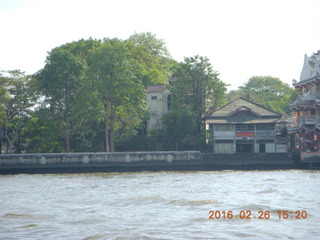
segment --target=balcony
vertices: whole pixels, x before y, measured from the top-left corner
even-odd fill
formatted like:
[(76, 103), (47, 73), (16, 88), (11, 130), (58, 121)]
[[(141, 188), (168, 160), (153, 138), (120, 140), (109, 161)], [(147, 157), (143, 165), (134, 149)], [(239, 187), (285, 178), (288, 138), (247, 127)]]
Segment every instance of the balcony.
[(315, 107), (315, 104), (320, 102), (320, 92), (318, 92), (315, 94), (314, 95), (311, 91), (303, 93), (301, 96), (299, 96), (294, 102), (290, 102), (289, 105), (289, 107), (293, 109), (299, 106), (308, 106)]
[(294, 132), (299, 131), (300, 128), (304, 125), (314, 125), (319, 124), (320, 126), (320, 116), (312, 115), (307, 115), (297, 118), (291, 118), (293, 119), (289, 120), (288, 129), (289, 132)]
[(302, 117), (301, 118), (303, 122), (303, 124), (308, 125), (313, 125), (317, 123), (317, 118), (320, 118), (314, 115), (307, 115)]

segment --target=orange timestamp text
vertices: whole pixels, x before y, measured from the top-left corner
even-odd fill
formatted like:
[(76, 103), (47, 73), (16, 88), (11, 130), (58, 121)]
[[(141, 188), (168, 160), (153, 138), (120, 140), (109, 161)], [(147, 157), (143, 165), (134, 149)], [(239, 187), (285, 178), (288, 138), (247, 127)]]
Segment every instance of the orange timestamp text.
[(301, 210), (295, 211), (290, 211), (280, 210), (275, 212), (265, 211), (261, 211), (253, 212), (255, 211), (245, 210), (247, 211), (241, 210), (243, 211), (209, 211), (209, 219), (270, 219), (272, 215), (274, 215), (279, 219), (305, 219), (309, 216), (308, 215), (307, 211), (299, 211)]

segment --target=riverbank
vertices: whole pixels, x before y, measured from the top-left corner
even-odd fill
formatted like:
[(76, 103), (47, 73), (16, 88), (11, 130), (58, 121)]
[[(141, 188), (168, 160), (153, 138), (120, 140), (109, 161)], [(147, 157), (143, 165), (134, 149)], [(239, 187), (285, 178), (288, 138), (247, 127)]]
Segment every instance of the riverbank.
[(126, 152), (104, 153), (53, 153), (47, 154), (12, 154), (0, 155), (0, 174), (16, 174), (25, 173), (29, 174), (46, 173), (75, 173), (98, 172), (124, 172), (147, 171), (206, 171), (225, 170), (229, 169), (236, 170), (263, 170), (304, 168), (309, 168), (309, 165), (298, 163), (294, 161), (289, 153), (262, 153), (240, 154), (223, 154), (201, 153), (198, 151), (174, 151), (170, 152)]

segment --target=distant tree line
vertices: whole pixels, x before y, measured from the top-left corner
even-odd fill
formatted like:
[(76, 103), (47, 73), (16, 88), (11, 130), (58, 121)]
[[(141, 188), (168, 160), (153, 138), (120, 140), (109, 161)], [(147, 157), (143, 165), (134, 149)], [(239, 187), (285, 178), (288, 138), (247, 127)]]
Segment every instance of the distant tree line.
[[(206, 115), (233, 98), (242, 96), (283, 113), (289, 113), (288, 101), (295, 97), (295, 91), (279, 79), (270, 77), (254, 77), (238, 89), (227, 93), (227, 85), (219, 79), (219, 73), (213, 69), (208, 58), (200, 56), (188, 57), (181, 63), (172, 59), (164, 41), (156, 38), (152, 33), (135, 33), (126, 40), (106, 38), (102, 40), (92, 39), (83, 39), (54, 48), (48, 53), (44, 68), (33, 75), (26, 75), (21, 70), (2, 71), (0, 75), (0, 150), (5, 148), (5, 153), (70, 152), (104, 151), (181, 150), (206, 150), (206, 134), (202, 119)], [(153, 84), (167, 84), (173, 96), (171, 111), (163, 117), (164, 130), (146, 132), (146, 123), (149, 117), (149, 111), (146, 101), (146, 86)]]

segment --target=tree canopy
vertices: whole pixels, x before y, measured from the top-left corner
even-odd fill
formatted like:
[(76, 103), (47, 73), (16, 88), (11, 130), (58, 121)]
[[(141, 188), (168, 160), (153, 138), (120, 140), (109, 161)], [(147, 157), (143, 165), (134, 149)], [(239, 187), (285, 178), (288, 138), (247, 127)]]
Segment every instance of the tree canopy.
[[(19, 70), (6, 71), (4, 75), (0, 75), (0, 80), (1, 84), (0, 91), (0, 143), (7, 142), (7, 152), (10, 153), (17, 152), (21, 152), (21, 133), (24, 128), (24, 126), (31, 114), (32, 108), (36, 102), (33, 85), (30, 77), (25, 75), (25, 73)], [(1, 151), (1, 143), (0, 145), (0, 153)]]
[(182, 107), (193, 113), (195, 125), (194, 126), (194, 137), (199, 141), (204, 130), (202, 118), (221, 105), (225, 102), (226, 86), (228, 86), (219, 79), (219, 73), (213, 70), (213, 68), (208, 58), (198, 55), (193, 57), (185, 58), (184, 61), (176, 65), (171, 89), (174, 97), (173, 100), (173, 109), (180, 111)]
[(46, 101), (49, 105), (52, 112), (57, 118), (58, 120), (63, 121), (63, 125), (65, 125), (65, 129), (64, 134), (66, 138), (66, 151), (71, 152), (71, 145), (70, 141), (71, 135), (71, 116), (72, 108), (75, 103), (75, 99), (76, 93), (80, 86), (80, 81), (84, 74), (85, 65), (80, 59), (66, 50), (60, 48), (56, 48), (51, 52), (47, 58), (45, 68), (35, 75), (39, 88), (46, 98)]
[(261, 104), (265, 106), (281, 113), (291, 113), (288, 104), (289, 102), (297, 97), (296, 91), (287, 84), (282, 81), (278, 78), (269, 76), (253, 76), (237, 90), (234, 90), (228, 93), (228, 100), (238, 97), (243, 97), (247, 99)]
[(66, 146), (65, 151), (79, 150), (92, 147), (99, 141), (100, 150), (115, 151), (114, 143), (116, 139), (125, 139), (135, 134), (142, 127), (148, 116), (146, 101), (146, 86), (150, 84), (166, 84), (172, 71), (173, 62), (163, 40), (159, 40), (151, 33), (136, 33), (126, 40), (121, 40), (116, 38), (99, 40), (90, 39), (86, 40), (82, 39), (76, 42), (68, 43), (54, 49), (48, 55), (45, 67), (37, 73), (35, 77), (39, 90), (45, 97), (44, 109), (49, 107), (52, 115), (63, 129), (62, 133), (65, 137)]

